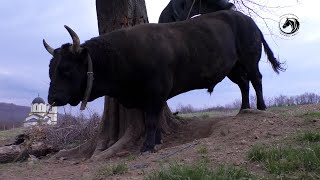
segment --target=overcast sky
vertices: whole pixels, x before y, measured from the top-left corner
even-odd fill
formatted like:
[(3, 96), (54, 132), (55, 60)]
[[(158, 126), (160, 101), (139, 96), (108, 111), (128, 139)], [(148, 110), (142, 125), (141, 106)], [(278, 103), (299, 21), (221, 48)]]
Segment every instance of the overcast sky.
[[(78, 0), (66, 1), (62, 0), (48, 1), (30, 0), (26, 1), (18, 0), (0, 1), (0, 44), (1, 59), (0, 64), (0, 102), (6, 102), (29, 106), (32, 100), (39, 94), (47, 101), (47, 93), (49, 85), (48, 68), (50, 56), (43, 47), (42, 42), (43, 37), (52, 47), (60, 47), (63, 43), (71, 42), (70, 37), (62, 25), (68, 25), (76, 31), (82, 42), (98, 35), (97, 23), (94, 0)], [(268, 21), (268, 26), (272, 29), (273, 36), (268, 35), (270, 33), (262, 21), (256, 18), (259, 26), (264, 33), (267, 41), (276, 55), (280, 60), (285, 61), (288, 67), (287, 71), (278, 75), (273, 72), (263, 53), (260, 64), (260, 68), (263, 75), (263, 88), (265, 97), (270, 97), (282, 94), (289, 95), (297, 95), (306, 92), (312, 92), (320, 94), (320, 59), (319, 55), (320, 45), (320, 16), (319, 12), (320, 2), (316, 0), (287, 0), (281, 1), (282, 5), (294, 5), (290, 7), (278, 9), (271, 8), (272, 14), (267, 14), (262, 11), (258, 11), (262, 16), (271, 18), (276, 21)], [(223, 82), (217, 85), (211, 97), (205, 90), (192, 91), (175, 97), (169, 100), (169, 106), (174, 109), (179, 104), (191, 104), (196, 107), (208, 107), (214, 105), (224, 105), (241, 98), (240, 91), (236, 85), (226, 78)], [(287, 13), (292, 13), (298, 17), (301, 24), (298, 34), (289, 38), (285, 37), (279, 33), (278, 23), (280, 16)], [(170, 0), (146, 0), (150, 23), (156, 23), (161, 12)], [(95, 110), (101, 112), (103, 108), (103, 99), (101, 98), (88, 105)], [(279, 2), (270, 0), (269, 6), (276, 6)], [(255, 94), (252, 87), (250, 93)]]

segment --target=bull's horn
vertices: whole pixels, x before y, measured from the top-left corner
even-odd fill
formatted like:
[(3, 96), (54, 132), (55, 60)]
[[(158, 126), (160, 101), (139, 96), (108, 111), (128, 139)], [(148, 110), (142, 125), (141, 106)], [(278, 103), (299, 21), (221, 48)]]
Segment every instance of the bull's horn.
[(80, 50), (80, 40), (78, 36), (71, 28), (66, 25), (63, 26), (67, 29), (67, 30), (72, 38), (73, 42), (73, 45), (72, 46), (74, 51), (76, 52)]
[(43, 44), (46, 50), (53, 56), (54, 54), (54, 47), (53, 49), (50, 45), (49, 46), (43, 38)]

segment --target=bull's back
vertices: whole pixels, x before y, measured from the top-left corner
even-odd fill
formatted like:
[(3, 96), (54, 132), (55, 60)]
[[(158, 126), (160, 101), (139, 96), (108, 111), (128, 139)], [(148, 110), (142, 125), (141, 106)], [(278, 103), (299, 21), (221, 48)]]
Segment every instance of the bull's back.
[[(110, 33), (108, 40), (110, 44), (114, 44), (118, 48), (119, 54), (123, 54), (126, 62), (131, 70), (127, 73), (127, 78), (138, 77), (134, 80), (141, 84), (140, 88), (147, 88), (151, 82), (154, 84), (160, 84), (159, 88), (164, 87), (162, 91), (169, 91), (164, 93), (169, 97), (195, 89), (207, 88), (219, 82), (228, 74), (236, 60), (236, 55), (234, 35), (228, 24), (220, 20), (208, 19), (209, 18), (199, 21), (195, 21), (159, 24), (149, 24), (141, 25), (131, 28), (118, 31), (114, 33)], [(137, 73), (134, 77), (131, 73)]]
[(258, 50), (257, 48), (261, 47), (261, 43), (260, 30), (259, 28), (252, 18), (238, 11), (225, 10), (223, 11), (219, 11), (217, 12), (204, 15), (204, 16), (208, 16), (208, 18), (216, 19), (220, 19), (229, 25), (233, 32), (236, 37), (237, 49), (238, 52), (241, 57), (241, 53), (253, 53)]

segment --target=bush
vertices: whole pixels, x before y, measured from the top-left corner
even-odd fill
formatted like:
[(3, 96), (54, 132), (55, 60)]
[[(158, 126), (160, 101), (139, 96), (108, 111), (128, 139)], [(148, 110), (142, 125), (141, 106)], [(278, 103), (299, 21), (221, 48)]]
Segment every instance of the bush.
[(60, 149), (65, 148), (69, 148), (74, 147), (90, 139), (98, 132), (98, 128), (100, 121), (101, 117), (96, 113), (92, 113), (88, 119), (82, 114), (76, 117), (69, 115), (64, 116), (59, 119), (60, 123), (55, 126), (43, 126), (42, 129), (46, 137), (46, 143), (51, 145)]

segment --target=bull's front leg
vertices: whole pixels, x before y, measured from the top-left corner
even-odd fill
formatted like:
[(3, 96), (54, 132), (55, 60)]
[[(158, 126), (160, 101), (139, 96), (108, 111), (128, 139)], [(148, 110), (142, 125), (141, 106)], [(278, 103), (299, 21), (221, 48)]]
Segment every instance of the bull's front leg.
[(155, 140), (155, 144), (157, 145), (162, 144), (162, 140), (161, 129), (160, 125), (159, 125), (156, 131)]
[(141, 152), (151, 151), (152, 153), (154, 150), (154, 149), (156, 141), (156, 131), (159, 131), (159, 127), (158, 127), (160, 116), (160, 110), (149, 110), (144, 114), (146, 115), (145, 122), (145, 130), (146, 138), (143, 146), (141, 150)]

